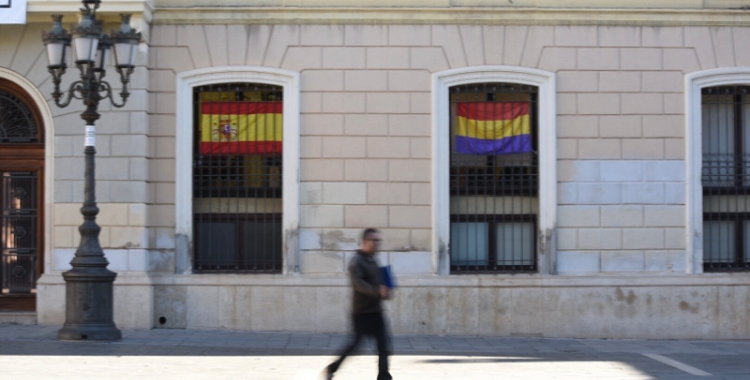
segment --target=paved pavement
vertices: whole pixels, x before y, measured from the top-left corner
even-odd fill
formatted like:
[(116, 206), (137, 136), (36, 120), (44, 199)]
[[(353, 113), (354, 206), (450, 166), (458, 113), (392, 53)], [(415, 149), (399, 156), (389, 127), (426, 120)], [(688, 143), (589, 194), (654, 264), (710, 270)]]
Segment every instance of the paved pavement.
[[(205, 379), (302, 380), (317, 379), (321, 369), (334, 358), (336, 352), (349, 338), (342, 334), (260, 333), (210, 330), (123, 330), (123, 341), (108, 343), (84, 342), (62, 342), (54, 339), (59, 326), (0, 325), (0, 379)], [(393, 341), (395, 355), (391, 357), (392, 374), (396, 380), (491, 379), (689, 379), (707, 377), (714, 379), (750, 379), (750, 341), (683, 341), (615, 340), (417, 336), (394, 336)], [(360, 349), (361, 355), (345, 361), (335, 380), (375, 379), (377, 373), (373, 343)]]

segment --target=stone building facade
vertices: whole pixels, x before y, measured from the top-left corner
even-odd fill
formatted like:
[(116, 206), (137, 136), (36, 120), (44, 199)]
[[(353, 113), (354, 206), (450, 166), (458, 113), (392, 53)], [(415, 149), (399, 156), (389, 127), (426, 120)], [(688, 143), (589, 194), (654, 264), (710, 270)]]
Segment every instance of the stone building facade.
[[(704, 243), (713, 202), (731, 202), (703, 197), (709, 187), (705, 169), (707, 115), (715, 109), (705, 103), (706, 89), (750, 86), (750, 27), (746, 1), (627, 1), (610, 10), (604, 0), (517, 1), (501, 5), (480, 1), (411, 0), (406, 8), (394, 7), (404, 2), (347, 1), (315, 2), (301, 1), (134, 1), (102, 4), (104, 19), (125, 11), (135, 13), (135, 26), (145, 32), (127, 106), (117, 110), (104, 103), (97, 133), (97, 191), (102, 242), (111, 269), (119, 274), (115, 283), (115, 323), (123, 328), (215, 328), (262, 331), (344, 331), (349, 294), (346, 266), (366, 226), (382, 229), (384, 242), (381, 262), (392, 266), (400, 285), (388, 308), (393, 333), (612, 338), (750, 338), (750, 278), (743, 249), (735, 247), (738, 268), (703, 270), (716, 257), (704, 252), (725, 240), (745, 244), (739, 230), (712, 223), (716, 238)], [(279, 204), (279, 273), (248, 273), (230, 270), (200, 271), (196, 264), (196, 180), (197, 90), (232, 83), (272, 84), (283, 93), (283, 181)], [(452, 219), (456, 194), (451, 192), (452, 89), (483, 82), (533, 87), (537, 191), (531, 195), (531, 270), (461, 271), (455, 266), (458, 219)], [(78, 6), (30, 0), (27, 25), (0, 25), (0, 79), (13, 82), (29, 94), (44, 123), (43, 271), (36, 284), (36, 317), (39, 324), (64, 323), (64, 284), (61, 273), (68, 269), (78, 243), (79, 208), (83, 198), (83, 126), (78, 105), (59, 110), (51, 100), (52, 86), (39, 33), (49, 27), (49, 13), (63, 12), (70, 22)], [(742, 220), (743, 208), (724, 206), (717, 221)], [(735, 179), (732, 202), (745, 201)]]

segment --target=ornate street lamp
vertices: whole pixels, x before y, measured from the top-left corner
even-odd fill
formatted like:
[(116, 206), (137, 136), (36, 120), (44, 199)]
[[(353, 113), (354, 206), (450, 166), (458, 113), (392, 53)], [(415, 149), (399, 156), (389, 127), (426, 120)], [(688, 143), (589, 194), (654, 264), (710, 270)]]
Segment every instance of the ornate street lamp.
[[(62, 274), (66, 282), (66, 322), (58, 334), (58, 340), (120, 340), (122, 335), (113, 322), (113, 282), (117, 274), (107, 269), (108, 263), (99, 242), (100, 228), (95, 221), (99, 210), (96, 204), (95, 189), (95, 122), (101, 115), (97, 112), (100, 101), (108, 98), (116, 108), (123, 107), (129, 95), (127, 84), (134, 69), (137, 49), (142, 35), (130, 27), (130, 15), (121, 15), (122, 23), (118, 31), (112, 31), (110, 36), (102, 34), (102, 22), (95, 18), (101, 0), (83, 0), (82, 17), (80, 23), (72, 29), (72, 37), (62, 26), (62, 15), (53, 15), (53, 28), (48, 32), (43, 32), (42, 38), (46, 47), (49, 64), (48, 69), (51, 74), (55, 88), (52, 94), (56, 105), (62, 108), (67, 107), (73, 98), (82, 100), (87, 109), (80, 116), (86, 122), (85, 155), (85, 199), (81, 211), (84, 221), (79, 228), (81, 235), (80, 244), (71, 263), (72, 269)], [(114, 47), (115, 68), (120, 75), (123, 90), (119, 93), (122, 103), (116, 102), (111, 85), (104, 80), (110, 47)], [(70, 54), (71, 40), (75, 55), (75, 65), (80, 71), (80, 80), (72, 83), (66, 93), (60, 91), (61, 79), (67, 68), (67, 58)]]

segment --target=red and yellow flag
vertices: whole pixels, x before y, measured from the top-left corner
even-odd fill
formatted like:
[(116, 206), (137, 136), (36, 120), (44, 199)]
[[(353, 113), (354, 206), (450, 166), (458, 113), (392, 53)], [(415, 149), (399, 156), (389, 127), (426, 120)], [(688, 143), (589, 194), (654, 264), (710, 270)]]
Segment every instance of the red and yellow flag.
[(282, 101), (269, 102), (239, 101), (209, 101), (200, 103), (201, 117), (201, 129), (200, 152), (205, 155), (254, 154), (281, 153), (283, 136)]

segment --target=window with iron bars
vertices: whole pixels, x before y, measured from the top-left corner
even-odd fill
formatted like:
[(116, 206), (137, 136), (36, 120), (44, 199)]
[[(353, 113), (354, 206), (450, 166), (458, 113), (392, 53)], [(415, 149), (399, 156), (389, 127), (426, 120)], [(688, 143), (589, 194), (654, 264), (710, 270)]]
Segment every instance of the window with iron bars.
[(537, 270), (536, 249), (536, 229), (538, 210), (538, 194), (537, 109), (538, 87), (507, 83), (476, 83), (450, 87), (451, 136), (450, 171), (450, 257), (451, 273), (503, 272), (532, 272)]
[(702, 175), (703, 197), (703, 259), (704, 271), (750, 270), (750, 189), (750, 102), (748, 98), (750, 87), (742, 86), (723, 86), (702, 89)]
[(197, 87), (194, 91), (194, 147), (193, 178), (194, 248), (193, 267), (196, 272), (247, 272), (280, 273), (282, 269), (282, 105), (282, 87), (255, 83), (229, 83)]

